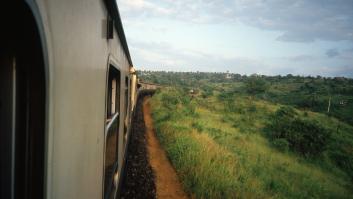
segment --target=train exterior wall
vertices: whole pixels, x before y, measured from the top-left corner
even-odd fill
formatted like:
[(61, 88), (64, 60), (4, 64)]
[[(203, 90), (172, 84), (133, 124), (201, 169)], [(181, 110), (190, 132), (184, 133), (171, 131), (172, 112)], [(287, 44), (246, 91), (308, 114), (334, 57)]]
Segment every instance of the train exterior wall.
[[(106, 40), (106, 22), (108, 14), (104, 2), (95, 0), (38, 0), (29, 2), (37, 7), (39, 12), (37, 13), (42, 19), (44, 38), (46, 44), (47, 64), (48, 101), (46, 161), (46, 198), (64, 198), (68, 199), (85, 198), (102, 198), (103, 192), (105, 127), (107, 70), (110, 62), (119, 69), (122, 75), (120, 87), (120, 113), (125, 115), (124, 103), (125, 76), (129, 75), (129, 63), (116, 32), (114, 29), (114, 39)], [(119, 148), (119, 172), (122, 166), (123, 138), (123, 119), (120, 118)], [(126, 118), (122, 114), (121, 118)]]

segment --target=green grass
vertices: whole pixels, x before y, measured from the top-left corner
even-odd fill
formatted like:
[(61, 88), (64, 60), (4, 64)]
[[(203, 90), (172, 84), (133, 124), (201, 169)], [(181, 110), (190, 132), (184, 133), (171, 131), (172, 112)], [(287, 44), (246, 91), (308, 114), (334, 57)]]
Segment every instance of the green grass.
[[(191, 196), (197, 198), (353, 198), (353, 192), (352, 177), (349, 173), (349, 167), (339, 167), (331, 157), (333, 152), (337, 150), (344, 155), (352, 155), (353, 138), (352, 134), (353, 128), (349, 125), (319, 113), (308, 112), (305, 117), (314, 118), (334, 132), (339, 123), (341, 129), (333, 135), (331, 143), (327, 150), (318, 157), (307, 159), (291, 151), (282, 152), (273, 147), (265, 135), (264, 129), (270, 115), (280, 107), (264, 100), (250, 100), (245, 96), (234, 97), (230, 102), (226, 103), (215, 96), (204, 98), (198, 97), (191, 99), (180, 90), (169, 88), (155, 94), (151, 102), (154, 121), (158, 138), (165, 149), (180, 178), (187, 193)], [(304, 112), (297, 110), (304, 117)]]

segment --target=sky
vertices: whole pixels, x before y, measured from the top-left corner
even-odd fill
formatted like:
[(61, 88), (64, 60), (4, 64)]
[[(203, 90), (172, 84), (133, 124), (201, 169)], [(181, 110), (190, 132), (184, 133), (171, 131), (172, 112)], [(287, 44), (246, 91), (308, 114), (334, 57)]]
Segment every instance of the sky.
[(300, 75), (342, 76), (353, 77), (353, 0), (117, 0), (118, 5), (133, 63), (138, 70), (226, 72), (244, 74), (283, 75), (289, 74)]

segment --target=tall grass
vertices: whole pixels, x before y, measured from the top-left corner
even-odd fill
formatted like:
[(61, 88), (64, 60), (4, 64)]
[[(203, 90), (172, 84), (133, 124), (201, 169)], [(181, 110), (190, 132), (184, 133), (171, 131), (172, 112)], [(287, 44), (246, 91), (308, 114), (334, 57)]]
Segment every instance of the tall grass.
[[(353, 198), (352, 183), (349, 173), (337, 165), (330, 157), (330, 151), (325, 152), (318, 158), (308, 159), (290, 151), (282, 152), (273, 147), (264, 135), (264, 127), (270, 116), (279, 106), (263, 101), (250, 101), (245, 97), (233, 97), (233, 101), (226, 102), (213, 96), (205, 98), (201, 97), (191, 98), (181, 90), (175, 89), (166, 89), (154, 95), (151, 102), (153, 117), (158, 138), (165, 149), (179, 176), (187, 193), (191, 196), (197, 198)], [(331, 119), (320, 114), (310, 112), (307, 117), (316, 118), (322, 122), (326, 122), (327, 128), (334, 128), (326, 121)], [(350, 125), (342, 124), (342, 129), (349, 131), (353, 129)], [(342, 133), (349, 137), (347, 133)]]

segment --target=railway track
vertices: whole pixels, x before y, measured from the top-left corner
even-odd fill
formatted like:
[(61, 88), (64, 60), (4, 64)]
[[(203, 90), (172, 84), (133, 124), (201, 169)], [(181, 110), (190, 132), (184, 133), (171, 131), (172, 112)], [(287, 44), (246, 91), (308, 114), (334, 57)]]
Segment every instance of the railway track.
[(154, 130), (149, 101), (152, 93), (147, 91), (141, 94), (140, 95), (136, 105), (135, 117), (133, 117), (131, 134), (126, 165), (124, 174), (124, 178), (122, 182), (120, 197), (121, 199), (140, 198), (156, 198), (179, 199), (188, 199), (187, 195), (183, 190), (182, 186), (179, 181), (177, 175), (164, 150), (161, 146), (155, 134)]
[(121, 199), (144, 198), (156, 198), (155, 177), (151, 166), (149, 163), (146, 145), (147, 145), (146, 133), (146, 128), (144, 120), (143, 109), (143, 100), (145, 95), (151, 95), (151, 92), (145, 92), (141, 93), (136, 104), (135, 117), (133, 117), (130, 141), (128, 150), (123, 182), (122, 183), (120, 197)]

